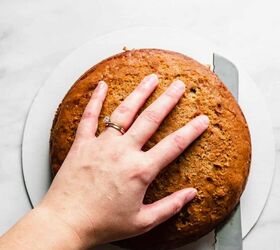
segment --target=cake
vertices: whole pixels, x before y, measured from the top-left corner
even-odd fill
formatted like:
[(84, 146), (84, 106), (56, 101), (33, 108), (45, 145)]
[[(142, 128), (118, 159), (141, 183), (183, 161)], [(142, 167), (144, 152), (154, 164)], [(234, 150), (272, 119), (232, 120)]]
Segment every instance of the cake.
[(100, 80), (104, 80), (109, 86), (108, 93), (99, 120), (97, 135), (104, 130), (103, 118), (111, 113), (138, 84), (148, 74), (155, 73), (159, 78), (159, 85), (141, 111), (150, 104), (176, 79), (182, 80), (186, 86), (185, 93), (174, 109), (168, 116), (151, 139), (143, 147), (144, 151), (148, 150), (169, 134), (183, 126), (189, 121), (201, 113), (208, 116), (210, 120), (209, 128), (195, 141), (174, 161), (159, 174), (149, 187), (144, 199), (144, 203), (148, 204), (158, 200), (180, 189), (188, 187), (195, 187), (198, 191), (197, 196), (176, 215), (161, 225), (142, 235), (114, 243), (129, 249), (171, 249), (198, 239), (212, 230), (229, 216), (237, 204), (244, 189), (249, 172), (251, 155), (251, 146), (249, 130), (246, 121), (238, 104), (230, 92), (216, 75), (206, 66), (182, 54), (176, 52), (157, 49), (136, 49), (125, 51), (106, 59), (94, 66), (86, 72), (76, 81), (68, 92), (59, 106), (53, 122), (50, 140), (50, 150), (51, 168), (54, 175), (58, 172), (73, 142), (78, 124), (84, 109), (90, 98), (92, 92)]

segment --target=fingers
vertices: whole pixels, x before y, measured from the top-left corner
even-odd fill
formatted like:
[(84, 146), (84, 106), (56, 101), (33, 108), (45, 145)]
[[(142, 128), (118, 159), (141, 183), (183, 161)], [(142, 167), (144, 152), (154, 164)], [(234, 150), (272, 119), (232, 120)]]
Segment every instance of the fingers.
[[(151, 94), (154, 90), (158, 84), (158, 79), (156, 75), (155, 74), (151, 74), (151, 75), (146, 76), (132, 93), (120, 104), (112, 114), (110, 118), (112, 122), (122, 127), (126, 130), (127, 130), (133, 121), (135, 116), (138, 111), (144, 104), (147, 99)], [(117, 135), (121, 135), (122, 134), (118, 131), (112, 128), (108, 128), (107, 127), (106, 132), (112, 133)]]
[(192, 200), (196, 195), (197, 191), (193, 188), (187, 188), (176, 192), (160, 200), (148, 205), (144, 205), (140, 211), (139, 218), (140, 222), (139, 222), (142, 228), (143, 232), (149, 231), (149, 230), (163, 222), (173, 216), (181, 210), (185, 204)]
[(97, 86), (93, 92), (90, 100), (85, 109), (80, 121), (76, 134), (76, 138), (81, 137), (89, 137), (95, 136), (96, 131), (98, 126), (98, 118), (104, 101), (106, 96), (107, 90), (108, 89), (107, 85), (104, 81), (100, 81)]
[(148, 151), (147, 150), (146, 154), (151, 160), (154, 164), (152, 164), (159, 167), (154, 171), (156, 176), (160, 170), (171, 162), (183, 152), (186, 148), (189, 145), (199, 136), (205, 131), (209, 124), (209, 118), (204, 115), (200, 115), (192, 120), (183, 127), (171, 134), (166, 137), (162, 140), (156, 145)]
[(183, 94), (185, 90), (185, 86), (183, 82), (179, 80), (173, 82), (163, 94), (145, 110), (143, 111), (130, 128), (127, 132), (126, 135), (135, 141), (135, 144), (141, 148), (154, 133), (157, 129), (163, 120), (177, 103)]

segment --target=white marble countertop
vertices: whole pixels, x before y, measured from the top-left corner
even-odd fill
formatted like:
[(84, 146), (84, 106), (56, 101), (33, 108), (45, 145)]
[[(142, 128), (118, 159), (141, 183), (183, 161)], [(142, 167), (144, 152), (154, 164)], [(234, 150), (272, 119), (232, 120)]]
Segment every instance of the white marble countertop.
[(227, 50), (231, 51), (245, 66), (247, 71), (264, 94), (271, 113), (276, 144), (276, 171), (271, 193), (263, 213), (257, 224), (244, 241), (244, 250), (259, 249), (266, 249), (275, 250), (280, 249), (280, 168), (280, 47), (280, 32), (279, 28), (280, 18), (278, 1), (241, 0), (229, 1), (214, 0), (210, 1), (196, 0), (157, 1), (153, 0), (132, 1), (126, 0), (95, 1), (53, 0), (46, 1), (32, 0), (1, 0), (0, 5), (0, 137), (0, 233), (4, 232), (10, 226), (30, 208), (22, 180), (20, 150), (24, 123), (30, 104), (37, 91), (60, 61), (72, 51), (93, 37), (122, 28), (141, 25), (179, 27), (189, 30)]

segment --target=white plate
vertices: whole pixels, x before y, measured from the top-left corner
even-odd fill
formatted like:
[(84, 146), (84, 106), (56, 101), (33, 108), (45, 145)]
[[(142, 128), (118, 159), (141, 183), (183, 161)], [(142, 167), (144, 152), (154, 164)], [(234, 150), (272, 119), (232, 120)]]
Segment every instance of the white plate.
[(40, 90), (34, 100), (29, 112), (25, 127), (22, 148), (22, 164), (26, 187), (32, 204), (36, 205), (41, 199), (48, 189), (50, 184), (49, 153), (49, 136), (53, 118), (58, 105), (71, 85), (75, 82), (78, 77), (93, 65), (105, 58), (117, 53), (121, 52), (123, 47), (134, 48), (159, 48), (177, 51), (190, 56), (202, 63), (212, 64), (212, 54), (215, 52), (224, 56), (234, 62), (239, 70), (240, 81), (239, 96), (239, 102), (246, 117), (250, 129), (252, 141), (252, 161), (250, 174), (246, 189), (242, 196), (241, 202), (243, 238), (245, 237), (257, 221), (265, 205), (269, 193), (274, 172), (274, 142), (271, 122), (268, 110), (263, 97), (257, 87), (243, 70), (241, 65), (225, 52), (193, 34), (179, 29), (161, 28), (139, 27), (117, 31), (92, 40), (72, 53), (61, 63), (57, 67)]

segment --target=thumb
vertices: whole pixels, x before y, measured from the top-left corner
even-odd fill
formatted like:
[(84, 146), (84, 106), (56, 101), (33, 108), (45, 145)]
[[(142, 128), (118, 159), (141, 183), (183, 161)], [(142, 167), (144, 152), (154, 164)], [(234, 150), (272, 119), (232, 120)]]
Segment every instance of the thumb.
[(197, 195), (197, 190), (193, 188), (187, 188), (176, 192), (160, 200), (148, 205), (143, 205), (139, 215), (140, 219), (143, 222), (140, 224), (144, 225), (143, 230), (144, 232), (148, 231), (154, 227), (165, 221), (180, 211), (184, 205), (193, 199)]

